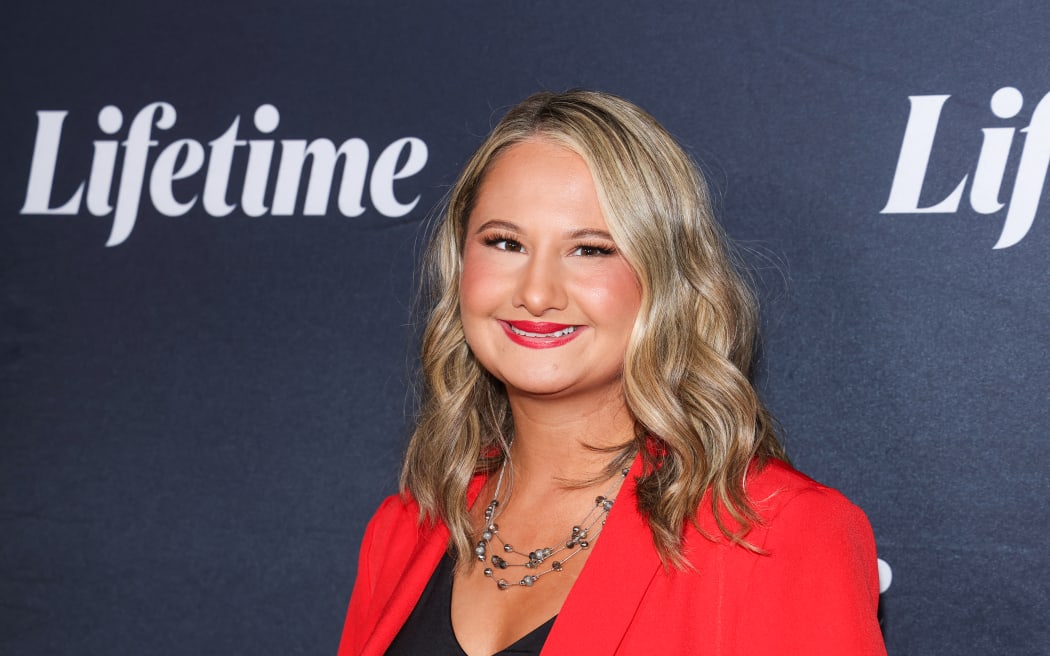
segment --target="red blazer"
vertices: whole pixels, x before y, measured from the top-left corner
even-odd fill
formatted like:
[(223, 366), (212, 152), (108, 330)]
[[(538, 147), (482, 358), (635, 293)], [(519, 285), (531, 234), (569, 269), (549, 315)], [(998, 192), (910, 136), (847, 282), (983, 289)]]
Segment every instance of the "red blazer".
[[(640, 460), (636, 460), (589, 558), (556, 619), (542, 652), (546, 656), (680, 654), (740, 655), (862, 656), (886, 654), (876, 616), (879, 590), (874, 538), (865, 514), (842, 495), (775, 460), (748, 476), (747, 491), (762, 519), (746, 539), (766, 552), (760, 555), (724, 540), (711, 541), (690, 525), (685, 532), (686, 555), (694, 570), (664, 569), (653, 546), (648, 525), (637, 510), (634, 479), (640, 472)], [(338, 656), (383, 655), (408, 617), (446, 549), (449, 533), (445, 526), (418, 526), (418, 505), (395, 496), (385, 500), (367, 527)], [(711, 535), (720, 535), (708, 509), (700, 517), (701, 526)], [(471, 486), (471, 500), (484, 481), (478, 477)]]

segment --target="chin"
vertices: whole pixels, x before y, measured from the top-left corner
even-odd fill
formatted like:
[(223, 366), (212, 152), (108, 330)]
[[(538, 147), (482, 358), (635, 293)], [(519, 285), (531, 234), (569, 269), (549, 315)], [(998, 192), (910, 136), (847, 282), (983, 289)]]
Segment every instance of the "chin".
[(521, 384), (516, 384), (512, 382), (504, 382), (509, 394), (515, 393), (531, 396), (545, 396), (543, 397), (560, 396), (573, 393), (571, 387), (562, 384), (548, 383), (534, 380)]
[(611, 384), (607, 383), (597, 384), (593, 381), (584, 382), (578, 381), (552, 380), (545, 380), (534, 378), (528, 381), (517, 380), (518, 385), (513, 381), (503, 381), (509, 394), (519, 394), (532, 397), (548, 399), (558, 399), (596, 397), (604, 398), (611, 394), (622, 394), (622, 384), (619, 380)]

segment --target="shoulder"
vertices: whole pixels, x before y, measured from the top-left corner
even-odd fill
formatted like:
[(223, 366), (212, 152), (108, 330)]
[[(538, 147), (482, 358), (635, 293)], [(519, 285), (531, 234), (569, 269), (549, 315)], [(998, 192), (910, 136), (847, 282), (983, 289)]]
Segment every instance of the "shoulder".
[(862, 523), (867, 528), (868, 524), (865, 514), (838, 490), (818, 482), (798, 471), (783, 461), (772, 459), (762, 465), (753, 467), (746, 480), (745, 487), (748, 497), (763, 523), (771, 526), (782, 524), (800, 516), (806, 516), (807, 524), (820, 523), (823, 519), (832, 522)]
[(387, 543), (397, 535), (421, 525), (420, 519), (419, 506), (411, 497), (394, 494), (383, 500), (369, 521), (366, 530), (363, 547), (373, 550), (383, 550)]
[(748, 482), (747, 493), (760, 519), (746, 538), (761, 551), (757, 567), (767, 570), (771, 581), (779, 579), (795, 591), (806, 591), (810, 594), (827, 594), (835, 587), (851, 588), (853, 595), (874, 606), (878, 597), (877, 560), (873, 531), (865, 513), (837, 490), (815, 481), (780, 461), (770, 461), (760, 470), (754, 472)]
[(391, 523), (401, 523), (409, 519), (414, 519), (418, 516), (419, 510), (418, 504), (409, 496), (395, 494), (389, 496), (382, 501), (370, 520), (369, 524), (381, 525)]
[(368, 523), (361, 545), (358, 562), (358, 572), (354, 595), (358, 595), (358, 587), (366, 588), (368, 595), (374, 594), (376, 585), (388, 578), (390, 566), (400, 567), (421, 541), (425, 539), (426, 525), (420, 521), (417, 504), (409, 498), (393, 494), (382, 502)]
[(789, 647), (784, 653), (831, 654), (885, 654), (877, 621), (878, 589), (877, 559), (873, 532), (865, 513), (838, 491), (809, 478), (781, 461), (770, 461), (748, 478), (747, 493), (760, 519), (746, 539), (762, 551), (751, 558), (746, 583), (746, 603), (754, 616), (766, 619), (748, 626), (756, 639)]
[[(435, 513), (424, 513), (411, 491), (405, 493), (392, 495), (383, 500), (369, 521), (365, 536), (365, 546), (373, 546), (396, 535), (399, 544), (411, 543), (415, 541), (427, 539), (441, 523)], [(486, 474), (476, 474), (469, 482), (466, 492), (468, 506), (474, 501), (486, 479)], [(409, 536), (415, 539), (408, 540)]]

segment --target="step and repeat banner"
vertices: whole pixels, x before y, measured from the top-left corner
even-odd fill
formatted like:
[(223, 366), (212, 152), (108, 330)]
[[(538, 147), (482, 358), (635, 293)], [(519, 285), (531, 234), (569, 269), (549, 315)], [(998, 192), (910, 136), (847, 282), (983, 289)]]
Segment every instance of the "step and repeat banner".
[(393, 492), (412, 412), (413, 290), (425, 226), (462, 164), (504, 110), (534, 91), (587, 87), (618, 93), (647, 108), (685, 145), (710, 180), (723, 224), (742, 251), (763, 298), (764, 349), (757, 383), (781, 421), (795, 466), (842, 491), (867, 512), (877, 537), (883, 590), (880, 613), (890, 654), (1050, 654), (1047, 527), (1050, 517), (1050, 201), (1046, 181), (1050, 157), (1050, 7), (1042, 2), (520, 2), (274, 2), (82, 3), (41, 1), (9, 5), (2, 24), (0, 246), (0, 654), (327, 654), (336, 650), (365, 523), (381, 498)]

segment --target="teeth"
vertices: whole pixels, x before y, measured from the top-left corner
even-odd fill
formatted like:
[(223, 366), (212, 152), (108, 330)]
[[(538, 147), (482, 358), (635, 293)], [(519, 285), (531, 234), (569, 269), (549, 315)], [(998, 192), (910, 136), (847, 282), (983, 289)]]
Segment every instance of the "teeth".
[(512, 325), (508, 324), (512, 332), (518, 335), (535, 338), (556, 338), (571, 334), (576, 330), (576, 326), (570, 326), (562, 330), (556, 331), (552, 333), (534, 333), (521, 330)]

